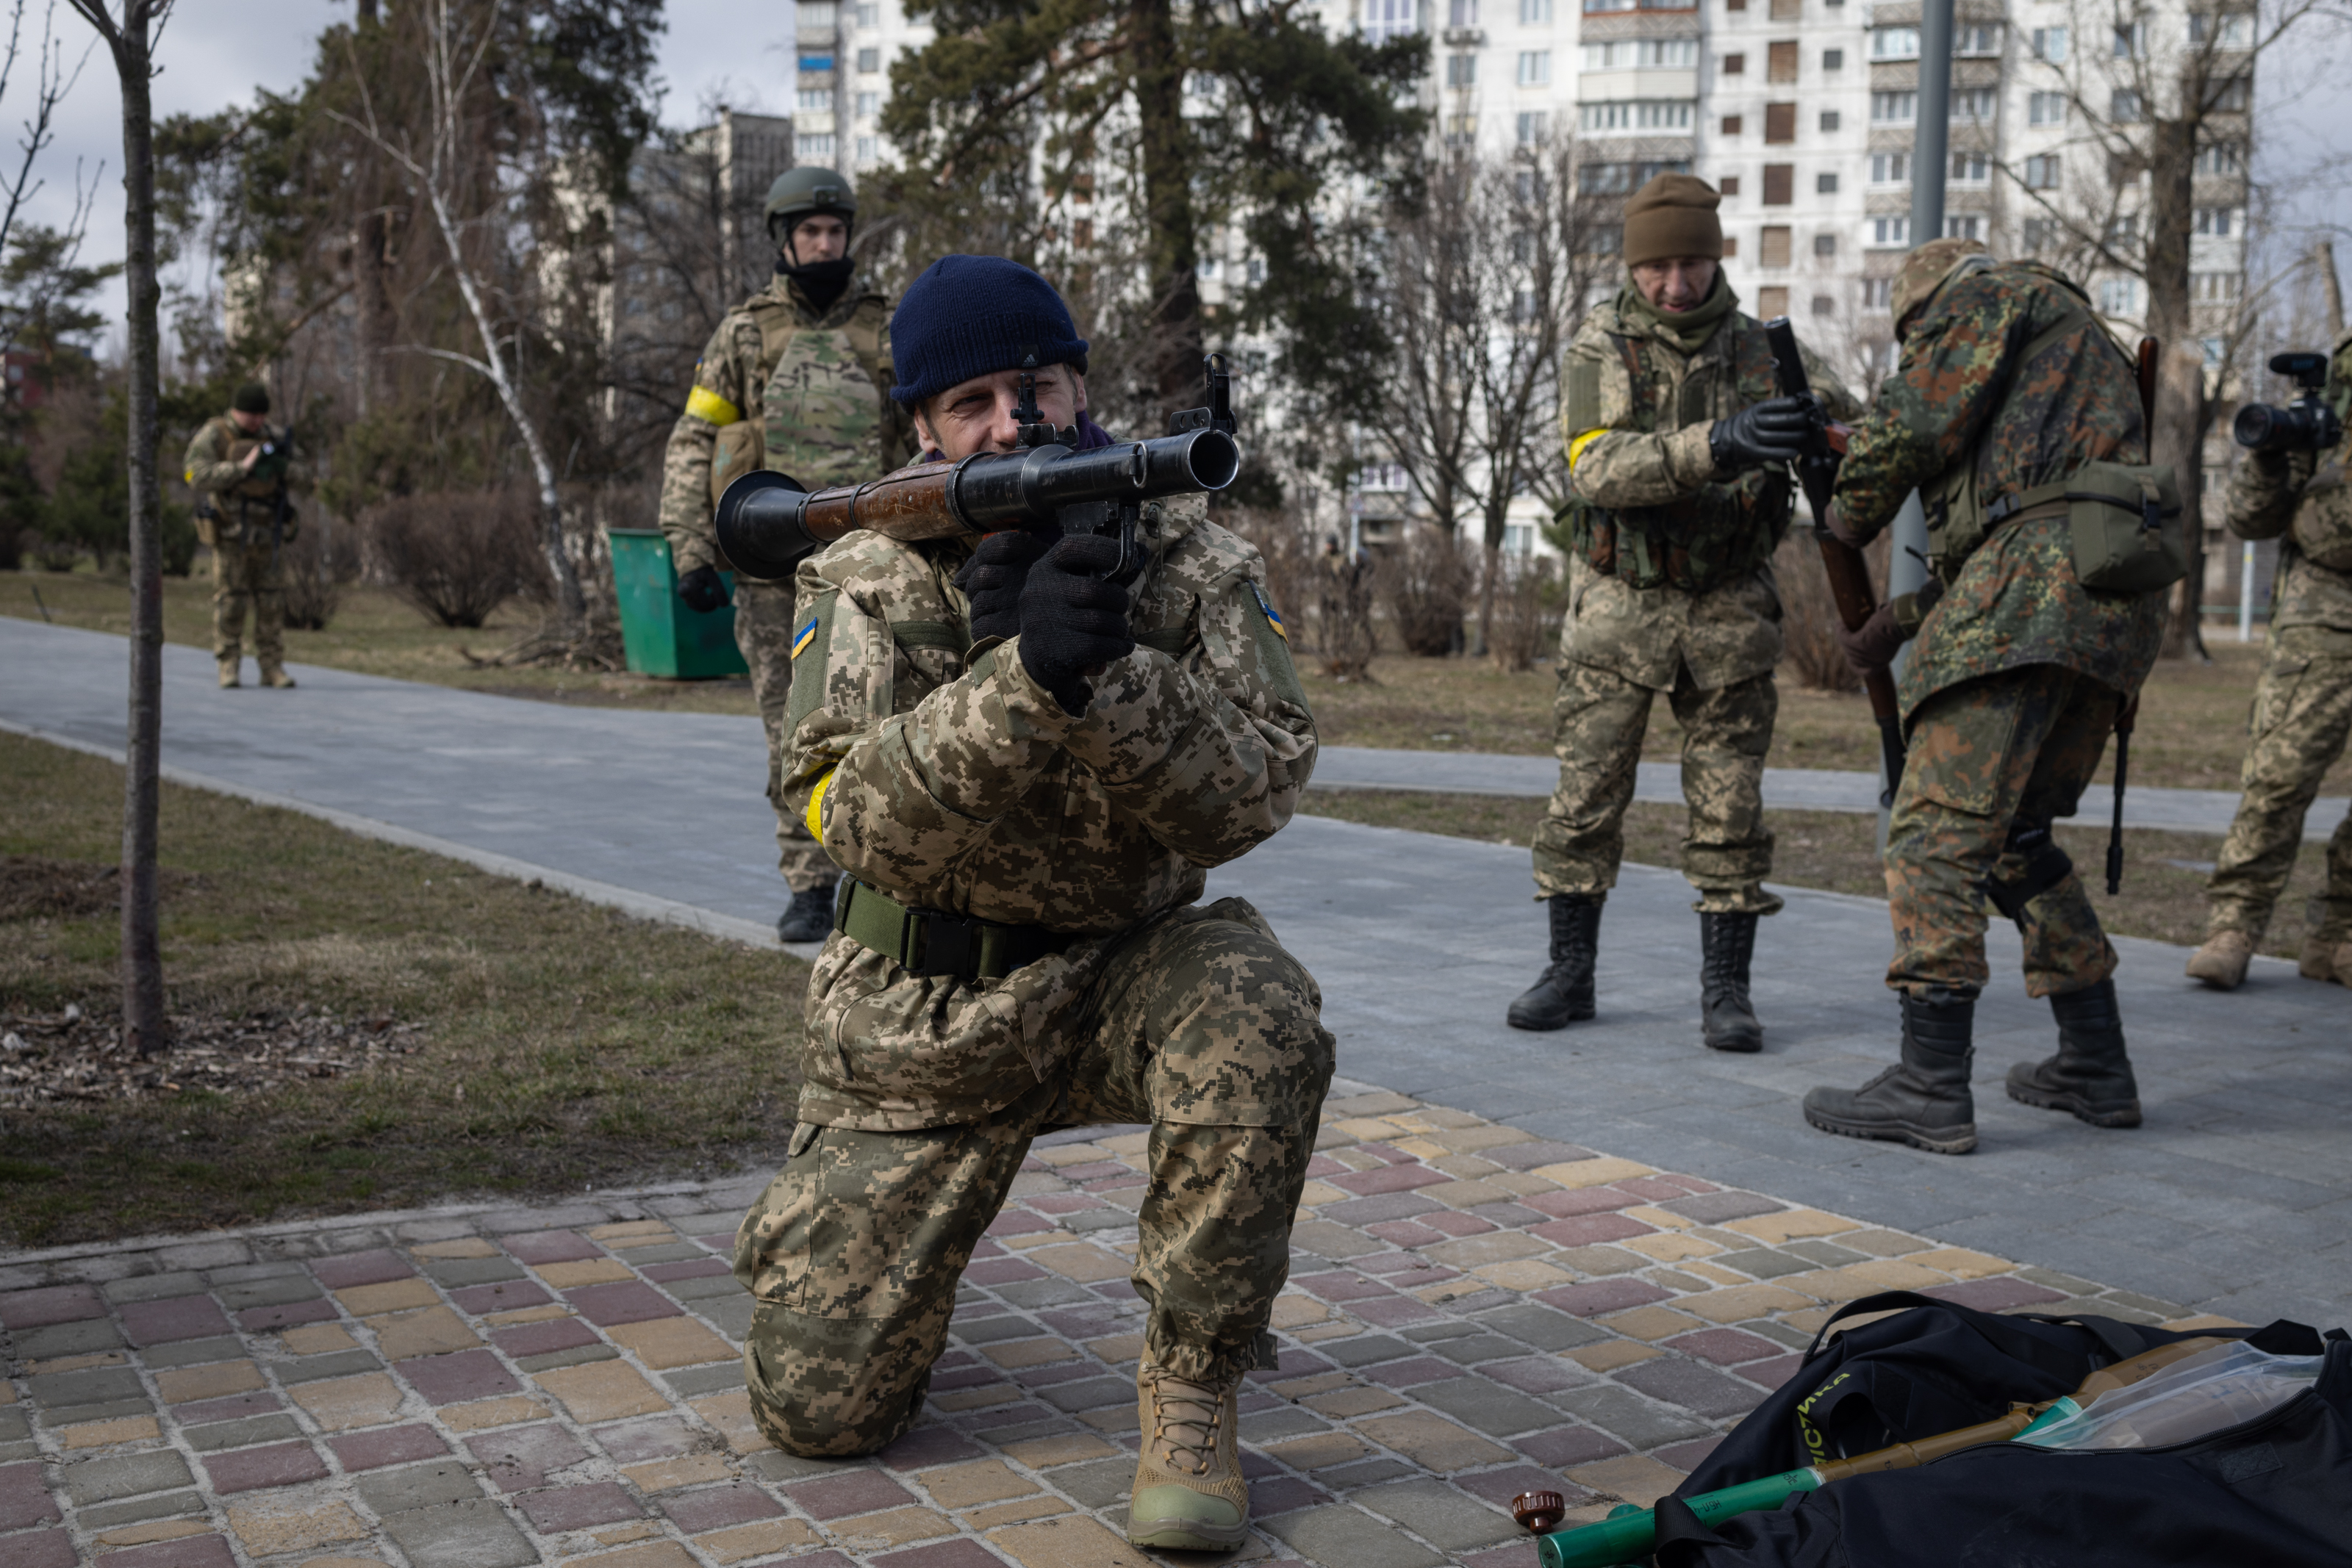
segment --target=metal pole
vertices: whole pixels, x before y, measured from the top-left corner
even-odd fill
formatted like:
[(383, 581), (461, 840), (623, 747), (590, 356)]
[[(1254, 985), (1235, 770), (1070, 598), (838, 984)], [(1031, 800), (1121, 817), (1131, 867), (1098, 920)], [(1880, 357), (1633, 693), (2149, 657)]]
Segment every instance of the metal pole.
[[(1911, 169), (1912, 189), (1909, 238), (1914, 247), (1942, 236), (1949, 156), (1950, 72), (1954, 34), (1954, 0), (1924, 0), (1921, 12), (1918, 80)], [(1927, 580), (1927, 528), (1921, 501), (1916, 492), (1901, 506), (1892, 527), (1888, 581), (1888, 597), (1916, 591)], [(1883, 806), (1879, 814), (1879, 845), (1883, 852), (1887, 838), (1888, 810)], [(1899, 685), (1908, 650), (1898, 653), (1893, 670)]]
[(2241, 568), (2241, 587), (2238, 622), (2238, 640), (2242, 644), (2251, 643), (2255, 576), (2257, 568), (2255, 543), (2247, 540), (2242, 546)]

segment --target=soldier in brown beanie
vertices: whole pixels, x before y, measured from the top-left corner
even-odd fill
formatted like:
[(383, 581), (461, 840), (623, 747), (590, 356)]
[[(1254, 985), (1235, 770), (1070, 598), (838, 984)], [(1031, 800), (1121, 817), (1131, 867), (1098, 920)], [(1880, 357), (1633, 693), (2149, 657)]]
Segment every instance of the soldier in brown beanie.
[[(1622, 235), (1629, 284), (1583, 320), (1567, 357), (1563, 429), (1570, 466), (1570, 613), (1562, 633), (1554, 727), (1561, 780), (1533, 841), (1534, 881), (1549, 916), (1549, 964), (1536, 985), (1511, 1003), (1507, 1020), (1517, 1028), (1551, 1030), (1595, 1015), (1594, 972), (1601, 907), (1622, 859), (1622, 825), (1654, 700), (1663, 694), (1685, 733), (1682, 778), (1690, 816), (1681, 868), (1697, 891), (1703, 953), (1703, 1040), (1715, 1050), (1758, 1051), (1763, 1034), (1749, 1000), (1749, 968), (1758, 918), (1782, 906), (1764, 887), (1774, 841), (1762, 818), (1759, 783), (1778, 706), (1773, 671), (1782, 653), (1781, 605), (1769, 562), (1792, 517), (1790, 463), (1808, 436), (1812, 412), (1803, 400), (1778, 396), (1771, 357), (1759, 324), (1741, 311), (1717, 265), (1725, 251), (1715, 189), (1690, 175), (1663, 174), (1626, 202)], [(1860, 412), (1831, 371), (1807, 355), (1812, 387), (1839, 418)]]

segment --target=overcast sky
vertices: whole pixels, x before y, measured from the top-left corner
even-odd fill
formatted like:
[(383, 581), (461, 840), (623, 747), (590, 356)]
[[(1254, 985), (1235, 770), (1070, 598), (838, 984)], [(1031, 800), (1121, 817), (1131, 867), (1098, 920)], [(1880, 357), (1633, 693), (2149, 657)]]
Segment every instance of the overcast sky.
[[(321, 28), (352, 15), (350, 0), (180, 0), (162, 42), (154, 96), (158, 118), (175, 112), (206, 113), (251, 99), (257, 87), (289, 90), (301, 82)], [(721, 100), (746, 110), (788, 110), (793, 89), (792, 6), (778, 0), (744, 5), (719, 0), (673, 0), (659, 61), (666, 121), (681, 126), (699, 120), (704, 105)], [(2256, 100), (2264, 110), (2256, 176), (2298, 172), (2294, 216), (2305, 223), (2352, 220), (2352, 182), (2315, 179), (2313, 171), (2338, 168), (2352, 152), (2352, 95), (2339, 90), (2352, 50), (2340, 33), (2294, 51), (2291, 61), (2266, 61)], [(74, 91), (61, 107), (59, 132), (40, 167), (47, 184), (31, 207), (34, 221), (61, 224), (68, 214), (77, 163), (88, 183), (104, 163), (84, 256), (97, 262), (123, 255), (118, 89), (108, 57), (94, 50)], [(18, 126), (30, 91), (22, 68), (0, 106), (0, 124)], [(85, 25), (59, 5), (55, 26), (75, 58), (89, 37)], [(119, 322), (123, 298), (118, 287), (101, 303)], [(30, 0), (31, 25), (37, 29), (39, 0)]]

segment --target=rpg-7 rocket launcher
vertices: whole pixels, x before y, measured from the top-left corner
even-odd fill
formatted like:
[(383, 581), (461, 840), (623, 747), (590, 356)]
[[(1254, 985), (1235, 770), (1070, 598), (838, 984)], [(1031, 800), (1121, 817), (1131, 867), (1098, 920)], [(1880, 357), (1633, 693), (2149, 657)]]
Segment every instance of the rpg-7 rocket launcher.
[(1205, 356), (1208, 404), (1175, 414), (1169, 436), (1077, 451), (1077, 429), (1045, 423), (1035, 405), (1034, 355), (1022, 370), (1019, 449), (915, 465), (863, 484), (810, 492), (788, 476), (769, 470), (748, 474), (729, 485), (717, 507), (716, 530), (719, 548), (737, 571), (759, 580), (789, 578), (804, 557), (862, 528), (901, 541), (977, 536), (1016, 527), (1115, 538), (1122, 549), (1112, 580), (1130, 581), (1145, 562), (1138, 528), (1142, 502), (1172, 496), (1222, 490), (1233, 482), (1240, 465), (1224, 355)]

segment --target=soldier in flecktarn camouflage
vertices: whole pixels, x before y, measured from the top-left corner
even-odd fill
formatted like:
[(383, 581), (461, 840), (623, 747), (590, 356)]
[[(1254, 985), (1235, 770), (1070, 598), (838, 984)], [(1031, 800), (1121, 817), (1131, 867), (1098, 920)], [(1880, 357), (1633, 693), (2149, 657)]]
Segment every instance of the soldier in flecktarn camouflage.
[[(2341, 446), (2325, 453), (2258, 450), (2245, 454), (2230, 490), (2228, 521), (2231, 531), (2249, 540), (2284, 537), (2265, 659), (2250, 715), (2251, 743), (2242, 768), (2242, 800), (2210, 880), (2208, 939), (2189, 963), (2188, 974), (2216, 988), (2231, 989), (2242, 982), (2300, 849), (2305, 814), (2352, 733), (2352, 494)], [(2331, 835), (2318, 918), (2306, 934), (2299, 967), (2304, 977), (2352, 986), (2352, 816)], [(2352, 335), (2336, 345), (2326, 395), (2340, 419), (2352, 411)]]
[[(1750, 1003), (1749, 967), (1758, 920), (1782, 906), (1765, 888), (1774, 841), (1764, 822), (1759, 787), (1778, 706), (1774, 670), (1784, 650), (1780, 601), (1770, 562), (1793, 515), (1789, 464), (1810, 433), (1810, 412), (1799, 399), (1779, 397), (1768, 339), (1723, 279), (1717, 192), (1687, 174), (1656, 177), (1626, 203), (1623, 233), (1630, 280), (1613, 300), (1587, 315), (1567, 355), (1563, 431), (1571, 466), (1570, 613), (1563, 628), (1554, 725), (1560, 783), (1533, 839), (1534, 880), (1549, 918), (1549, 964), (1536, 984), (1509, 1006), (1510, 1025), (1549, 1030), (1595, 1016), (1594, 975), (1601, 910), (1622, 861), (1622, 829), (1651, 711), (1662, 695), (1684, 730), (1683, 784), (1691, 819), (1681, 857), (1701, 921), (1703, 1040), (1715, 1050), (1758, 1051), (1763, 1033)], [(1811, 382), (1840, 418), (1856, 408), (1829, 369), (1806, 356)]]
[[(734, 1270), (758, 1299), (744, 1360), (755, 1417), (778, 1447), (806, 1457), (873, 1453), (914, 1422), (947, 1332), (960, 1277), (1039, 1131), (1104, 1121), (1150, 1124), (1133, 1285), (1148, 1308), (1138, 1381), (1141, 1448), (1128, 1529), (1138, 1544), (1229, 1551), (1246, 1540), (1247, 1495), (1235, 1446), (1238, 1383), (1271, 1352), (1267, 1331), (1334, 1057), (1316, 983), (1245, 901), (1202, 903), (1205, 871), (1259, 845), (1290, 820), (1317, 754), (1315, 731), (1255, 549), (1213, 523), (1196, 496), (1141, 506), (1147, 562), (1128, 588), (1109, 579), (1118, 540), (1018, 530), (911, 544), (858, 531), (802, 563), (783, 791), (848, 880), (808, 994), (802, 1092), (787, 1163), (741, 1224)], [(1084, 415), (1086, 346), (1050, 284), (1014, 262), (953, 255), (914, 283), (893, 320), (897, 388), (931, 458), (1015, 448), (1020, 365), (1034, 355), (1038, 410), (1088, 448), (1111, 440)]]
[(260, 683), (267, 687), (291, 688), (297, 682), (283, 667), (284, 610), (282, 553), (299, 528), (290, 492), (309, 488), (309, 467), (293, 458), (289, 434), (268, 423), (271, 402), (266, 386), (250, 382), (235, 392), (230, 411), (207, 421), (193, 436), (184, 461), (184, 481), (195, 492), (198, 537), (214, 550), (214, 644), (221, 688), (240, 686), (244, 628), (249, 607)]
[[(779, 470), (812, 488), (858, 483), (900, 466), (911, 454), (906, 417), (889, 395), (893, 382), (887, 296), (859, 287), (848, 249), (856, 202), (848, 182), (834, 171), (803, 167), (778, 177), (766, 201), (767, 224), (779, 250), (774, 282), (723, 319), (696, 368), (694, 384), (667, 448), (660, 512), (682, 601), (696, 613), (712, 612), (730, 602), (713, 523), (715, 503), (730, 483), (753, 469)], [(783, 800), (781, 767), (792, 666), (793, 584), (745, 580), (734, 583), (735, 637), (747, 663), (768, 742), (768, 795), (777, 812), (780, 869), (793, 896), (778, 929), (785, 942), (821, 942), (828, 929), (836, 871)]]
[(2145, 465), (2147, 436), (2133, 365), (2071, 281), (2035, 263), (1998, 264), (1973, 241), (1943, 239), (1912, 252), (1893, 289), (1902, 361), (1851, 440), (1832, 509), (1840, 534), (1859, 544), (1878, 535), (1915, 487), (1927, 504), (1934, 580), (1918, 595), (1898, 596), (1843, 643), (1857, 670), (1885, 668), (1903, 642), (1916, 638), (1898, 688), (1909, 753), (1889, 825), (1886, 873), (1896, 951), (1887, 977), (1903, 1007), (1901, 1060), (1855, 1092), (1817, 1087), (1804, 1100), (1806, 1119), (1822, 1130), (1959, 1155), (1976, 1146), (1971, 1082), (1973, 1006), (1988, 978), (1985, 902), (2014, 919), (2022, 935), (2028, 993), (2050, 998), (2060, 1033), (2057, 1056), (2011, 1069), (2010, 1096), (2105, 1127), (2137, 1126), (2141, 1112), (2111, 979), (2118, 958), (2050, 823), (2074, 812), (2123, 706), (2146, 678), (2158, 653), (2166, 619), (2163, 593), (2095, 591), (2079, 578), (2068, 501), (2091, 464)]

